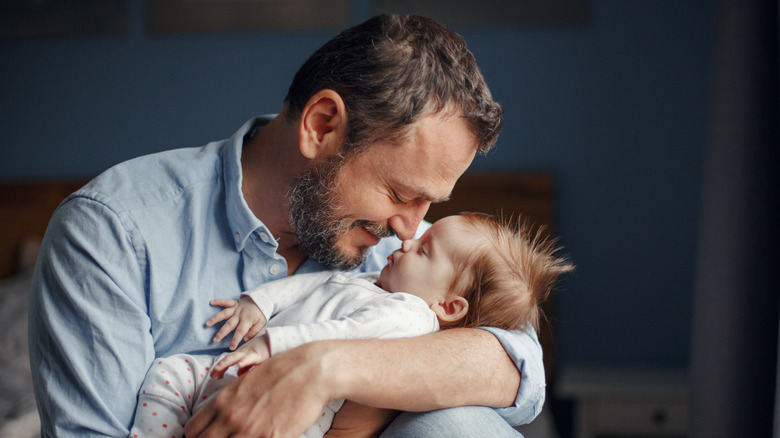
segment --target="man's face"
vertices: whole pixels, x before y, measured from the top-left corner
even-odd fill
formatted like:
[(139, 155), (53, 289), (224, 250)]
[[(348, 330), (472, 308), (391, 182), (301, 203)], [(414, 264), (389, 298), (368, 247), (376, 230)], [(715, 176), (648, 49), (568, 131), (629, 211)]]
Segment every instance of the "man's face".
[(346, 217), (337, 196), (337, 183), (338, 177), (347, 160), (336, 155), (329, 159), (315, 164), (300, 176), (293, 187), (290, 197), (290, 211), (291, 221), (302, 252), (332, 269), (351, 269), (362, 264), (368, 251), (368, 247), (362, 248), (355, 254), (346, 254), (337, 248), (338, 239), (355, 227), (364, 226), (377, 236), (384, 237), (393, 235), (393, 231), (387, 227), (363, 221), (353, 221)]
[(290, 212), (292, 224), (302, 251), (309, 256), (333, 269), (350, 269), (362, 264), (370, 247), (378, 243), (380, 238), (396, 233), (402, 240), (411, 239), (432, 202), (444, 201), (448, 198), (458, 178), (468, 167), (474, 158), (477, 143), (464, 120), (457, 116), (439, 113), (424, 117), (413, 125), (408, 135), (401, 141), (380, 142), (347, 159), (334, 156), (309, 168), (296, 182), (290, 197)]

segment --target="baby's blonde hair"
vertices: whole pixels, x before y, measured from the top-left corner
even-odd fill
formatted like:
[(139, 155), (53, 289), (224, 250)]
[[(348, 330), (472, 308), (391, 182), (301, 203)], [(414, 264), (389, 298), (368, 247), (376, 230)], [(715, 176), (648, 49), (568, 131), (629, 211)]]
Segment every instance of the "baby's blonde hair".
[(455, 327), (491, 326), (511, 330), (524, 329), (527, 324), (538, 330), (540, 321), (543, 317), (540, 305), (549, 295), (560, 275), (573, 270), (574, 266), (564, 258), (556, 256), (560, 249), (555, 240), (544, 236), (542, 228), (534, 231), (526, 221), (519, 218), (513, 226), (508, 219), (479, 213), (461, 213), (468, 228), (482, 237), (482, 242), (467, 254), (457, 255), (455, 261), (457, 274), (449, 291), (465, 298), (469, 303), (468, 313)]

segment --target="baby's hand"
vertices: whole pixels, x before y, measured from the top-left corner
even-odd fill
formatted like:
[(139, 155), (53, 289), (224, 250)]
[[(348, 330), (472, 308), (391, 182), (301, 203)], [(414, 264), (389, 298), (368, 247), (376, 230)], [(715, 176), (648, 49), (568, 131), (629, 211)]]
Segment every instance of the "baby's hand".
[(270, 351), (267, 339), (267, 334), (263, 334), (248, 341), (237, 350), (226, 355), (214, 366), (211, 372), (212, 377), (221, 379), (224, 377), (225, 371), (233, 365), (238, 365), (238, 376), (242, 375), (254, 366), (258, 365), (270, 357)]
[(230, 350), (235, 350), (238, 346), (242, 339), (247, 340), (254, 338), (264, 328), (267, 321), (265, 316), (259, 308), (248, 296), (242, 296), (238, 301), (227, 299), (216, 299), (209, 302), (213, 306), (226, 307), (207, 321), (206, 326), (210, 327), (219, 322), (226, 321), (212, 340), (215, 342), (219, 342), (231, 332), (236, 329), (230, 345)]

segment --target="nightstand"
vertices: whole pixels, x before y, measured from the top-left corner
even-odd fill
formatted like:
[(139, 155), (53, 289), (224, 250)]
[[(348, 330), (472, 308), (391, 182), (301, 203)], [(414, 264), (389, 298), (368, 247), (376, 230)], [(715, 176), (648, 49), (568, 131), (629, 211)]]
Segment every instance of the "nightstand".
[(562, 398), (575, 400), (575, 438), (593, 438), (603, 436), (638, 437), (685, 437), (687, 432), (687, 373), (686, 369), (592, 366), (573, 366), (563, 368), (558, 376), (557, 395)]

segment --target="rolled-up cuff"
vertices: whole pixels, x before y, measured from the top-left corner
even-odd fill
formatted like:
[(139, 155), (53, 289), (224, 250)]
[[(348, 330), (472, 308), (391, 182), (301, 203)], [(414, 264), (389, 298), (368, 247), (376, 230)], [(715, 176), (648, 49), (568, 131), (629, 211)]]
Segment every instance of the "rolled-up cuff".
[(496, 412), (500, 415), (510, 424), (514, 426), (530, 423), (541, 411), (545, 401), (546, 383), (543, 361), (542, 350), (535, 332), (530, 328), (526, 331), (511, 331), (490, 327), (478, 327), (493, 334), (500, 342), (521, 373), (521, 383), (514, 404), (504, 408), (495, 408)]

